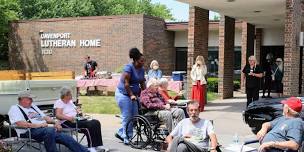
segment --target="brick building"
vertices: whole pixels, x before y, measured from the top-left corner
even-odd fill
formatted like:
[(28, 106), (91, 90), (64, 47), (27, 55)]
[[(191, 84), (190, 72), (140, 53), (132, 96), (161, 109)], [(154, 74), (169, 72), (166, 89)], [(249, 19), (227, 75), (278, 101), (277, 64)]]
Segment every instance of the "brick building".
[(19, 21), (11, 22), (11, 31), (9, 37), (9, 59), (11, 69), (22, 69), (28, 71), (46, 71), (73, 70), (77, 74), (81, 74), (83, 67), (85, 55), (90, 55), (92, 59), (97, 61), (101, 70), (114, 71), (120, 68), (125, 64), (129, 62), (128, 52), (130, 48), (135, 47), (142, 51), (146, 58), (148, 63), (154, 59), (158, 59), (165, 73), (168, 73), (173, 70), (175, 66), (174, 59), (175, 54), (174, 47), (174, 32), (166, 31), (165, 22), (161, 19), (143, 15), (130, 15), (126, 16), (108, 16), (88, 17), (66, 18)]
[[(218, 12), (221, 16), (219, 27), (218, 45), (219, 49), (219, 83), (218, 90), (222, 98), (228, 98), (233, 96), (233, 78), (234, 54), (232, 50), (235, 45), (235, 20), (242, 20), (241, 43), (241, 67), (245, 66), (247, 58), (251, 55), (255, 55), (259, 59), (265, 58), (263, 53), (268, 51), (276, 53), (277, 57), (284, 57), (283, 95), (288, 96), (296, 96), (303, 95), (303, 84), (304, 77), (303, 72), (303, 47), (300, 47), (300, 37), (303, 26), (301, 27), (304, 5), (302, 0), (266, 0), (268, 1), (258, 0), (254, 1), (250, 0), (225, 0), (221, 1), (207, 0), (177, 0), (186, 3), (190, 5), (189, 15), (188, 38), (188, 57), (187, 70), (190, 71), (195, 56), (200, 55), (208, 56), (208, 31), (210, 31), (208, 26), (209, 18), (209, 9)], [(268, 46), (263, 42), (271, 40), (280, 45), (274, 45)], [(264, 40), (267, 35), (270, 39)], [(279, 42), (283, 39), (283, 43)]]

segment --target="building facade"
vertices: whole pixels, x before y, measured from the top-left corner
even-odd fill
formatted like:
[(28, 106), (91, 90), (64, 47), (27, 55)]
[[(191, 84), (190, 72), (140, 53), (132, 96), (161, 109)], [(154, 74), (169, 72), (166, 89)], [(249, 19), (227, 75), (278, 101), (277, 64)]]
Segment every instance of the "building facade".
[[(291, 46), (287, 43), (285, 28), (281, 26), (273, 26), (258, 28), (244, 21), (234, 19), (230, 17), (222, 17), (220, 21), (209, 21), (208, 16), (208, 10), (202, 8), (197, 6), (191, 6), (190, 11), (190, 22), (166, 23), (163, 19), (142, 15), (109, 16), (84, 17), (34, 20), (24, 21), (15, 21), (10, 24), (11, 30), (9, 37), (9, 59), (11, 69), (31, 71), (49, 71), (72, 70), (79, 75), (83, 72), (84, 57), (88, 55), (99, 64), (99, 70), (115, 72), (122, 68), (124, 64), (130, 62), (128, 52), (130, 48), (135, 47), (142, 51), (146, 59), (146, 64), (145, 68), (148, 69), (149, 63), (153, 60), (158, 60), (161, 68), (166, 75), (171, 75), (171, 71), (189, 71), (193, 63), (194, 59), (197, 55), (203, 55), (208, 65), (208, 71), (210, 76), (218, 76), (220, 80), (219, 85), (219, 92), (222, 98), (228, 98), (233, 96), (233, 87), (232, 83), (235, 78), (239, 79), (241, 74), (240, 70), (244, 66), (249, 55), (254, 55), (258, 58), (258, 63), (263, 64), (266, 59), (266, 54), (272, 53), (275, 59), (279, 57), (284, 59), (287, 72), (286, 77), (284, 74), (284, 84), (286, 95), (295, 95), (290, 93), (289, 78), (297, 79), (297, 86), (303, 82), (301, 73), (297, 76), (290, 75), (289, 63), (291, 54), (286, 52), (286, 46)], [(300, 62), (300, 54), (298, 54), (299, 60), (293, 65), (299, 70), (303, 68)], [(302, 87), (295, 87), (298, 94)], [(291, 93), (296, 93), (294, 88)], [(291, 38), (288, 34), (287, 38)]]

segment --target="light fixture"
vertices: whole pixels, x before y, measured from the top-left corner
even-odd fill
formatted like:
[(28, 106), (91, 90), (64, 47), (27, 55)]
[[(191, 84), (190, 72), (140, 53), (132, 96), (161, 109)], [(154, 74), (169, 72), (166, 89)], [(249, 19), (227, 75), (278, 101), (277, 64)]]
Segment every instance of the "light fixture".
[(227, 2), (234, 2), (236, 0), (227, 0)]
[(262, 11), (259, 10), (255, 10), (254, 13), (260, 13)]

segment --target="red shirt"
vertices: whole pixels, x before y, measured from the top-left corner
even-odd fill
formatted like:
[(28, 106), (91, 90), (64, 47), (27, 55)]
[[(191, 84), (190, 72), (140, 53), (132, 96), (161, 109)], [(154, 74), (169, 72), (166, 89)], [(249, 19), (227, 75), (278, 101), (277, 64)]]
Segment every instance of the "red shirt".
[(159, 93), (167, 103), (169, 99), (175, 100), (175, 101), (180, 97), (178, 96), (173, 96), (175, 97), (169, 96), (169, 95), (167, 90), (165, 90), (159, 89)]

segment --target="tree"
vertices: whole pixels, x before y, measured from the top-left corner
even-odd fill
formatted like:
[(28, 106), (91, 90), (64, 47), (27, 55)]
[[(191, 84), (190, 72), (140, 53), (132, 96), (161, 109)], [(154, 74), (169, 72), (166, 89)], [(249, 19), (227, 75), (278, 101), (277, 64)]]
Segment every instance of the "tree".
[(17, 1), (15, 0), (0, 0), (0, 61), (2, 58), (2, 60), (7, 58), (8, 46), (8, 38), (9, 26), (9, 22), (12, 20), (17, 20), (20, 8), (19, 10), (19, 5)]
[(94, 10), (95, 10), (94, 6), (92, 5), (91, 0), (64, 0), (66, 1), (58, 0), (19, 0), (22, 12), (21, 17), (23, 19), (33, 19), (54, 18), (66, 17), (87, 16), (92, 16), (96, 14)]

